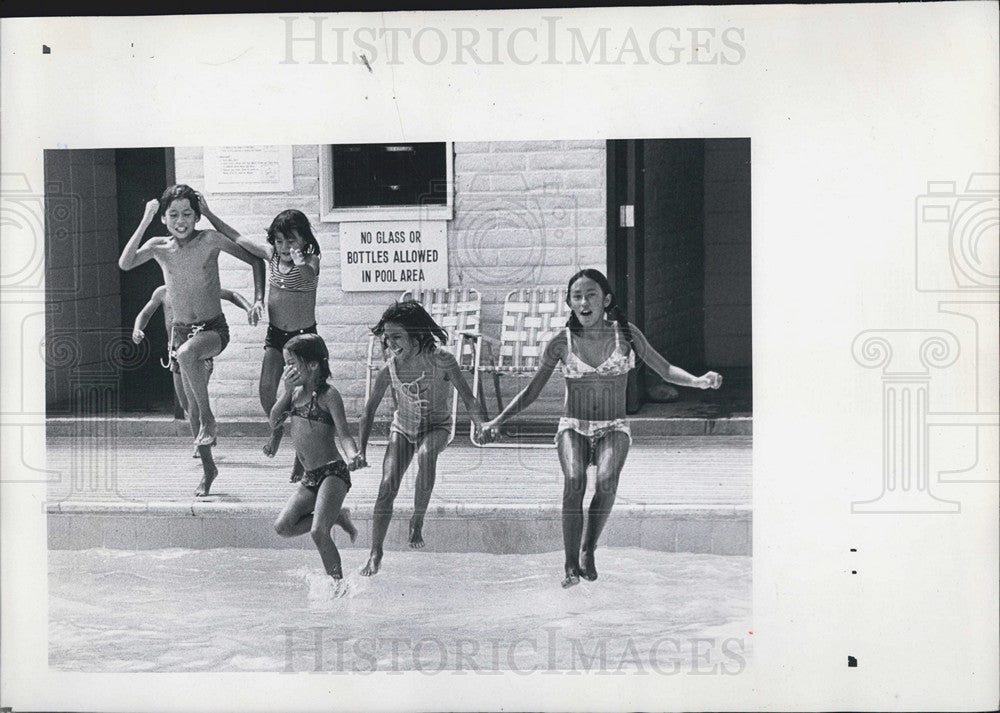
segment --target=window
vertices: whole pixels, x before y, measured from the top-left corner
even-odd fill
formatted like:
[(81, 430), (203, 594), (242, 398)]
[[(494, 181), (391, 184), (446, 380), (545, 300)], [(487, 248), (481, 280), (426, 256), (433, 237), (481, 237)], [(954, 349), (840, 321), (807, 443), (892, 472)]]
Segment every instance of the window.
[(448, 142), (427, 143), (357, 144), (341, 144), (322, 147), (320, 173), (321, 219), (326, 221), (449, 219), (453, 217), (452, 143)]

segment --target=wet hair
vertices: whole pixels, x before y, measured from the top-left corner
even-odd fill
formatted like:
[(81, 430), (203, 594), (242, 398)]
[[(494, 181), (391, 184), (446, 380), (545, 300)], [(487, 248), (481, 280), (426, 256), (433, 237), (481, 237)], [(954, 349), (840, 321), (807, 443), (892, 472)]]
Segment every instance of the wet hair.
[(187, 199), (196, 216), (196, 220), (201, 218), (200, 206), (197, 193), (190, 186), (183, 184), (177, 184), (169, 187), (165, 190), (160, 199), (160, 209), (159, 214), (163, 215), (173, 201)]
[[(622, 309), (618, 306), (617, 301), (606, 276), (598, 270), (590, 268), (581, 270), (572, 276), (568, 282), (566, 296), (566, 304), (570, 305), (570, 293), (575, 282), (579, 279), (585, 277), (590, 279), (597, 283), (603, 294), (611, 297), (609, 304), (605, 309), (608, 318), (616, 321), (626, 340), (632, 345), (632, 338), (627, 317)], [(571, 312), (567, 325), (573, 335), (581, 333), (582, 327), (575, 313)]]
[(286, 238), (291, 236), (294, 232), (301, 236), (307, 247), (312, 247), (312, 254), (320, 255), (320, 246), (312, 231), (309, 220), (301, 211), (294, 209), (288, 209), (278, 214), (273, 220), (267, 231), (267, 242), (274, 246), (277, 232), (283, 234)]
[(419, 351), (434, 348), (435, 339), (443, 344), (447, 343), (447, 332), (435, 322), (420, 303), (412, 300), (401, 302), (395, 302), (384, 311), (378, 324), (370, 330), (373, 334), (382, 338), (383, 349), (387, 347), (387, 342), (384, 336), (386, 323), (394, 323), (403, 327), (411, 338), (415, 339), (419, 345)]
[(286, 343), (285, 349), (306, 363), (315, 362), (319, 364), (320, 380), (315, 393), (321, 393), (330, 387), (327, 381), (331, 374), (328, 361), (329, 357), (328, 349), (323, 339), (317, 334), (310, 334), (295, 335)]

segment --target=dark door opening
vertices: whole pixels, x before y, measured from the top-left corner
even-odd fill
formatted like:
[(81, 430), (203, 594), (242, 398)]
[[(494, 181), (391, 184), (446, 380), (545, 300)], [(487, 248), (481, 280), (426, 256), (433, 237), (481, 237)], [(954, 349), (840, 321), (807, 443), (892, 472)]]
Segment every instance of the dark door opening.
[[(173, 150), (162, 148), (116, 149), (115, 156), (119, 237), (119, 253), (140, 222), (147, 201), (160, 196), (166, 187), (174, 182)], [(144, 331), (149, 344), (149, 357), (133, 369), (124, 370), (121, 375), (121, 402), (123, 410), (145, 412), (177, 412), (171, 373), (161, 365), (160, 359), (167, 357), (167, 335), (162, 309), (150, 319)], [(163, 285), (163, 276), (157, 263), (151, 261), (130, 271), (120, 272), (120, 290), (122, 329), (131, 332), (134, 321), (156, 287)], [(147, 230), (144, 239), (165, 233), (162, 225), (157, 219)]]
[[(750, 139), (644, 139), (607, 142), (608, 217), (607, 227), (609, 280), (632, 321), (643, 331), (652, 346), (681, 368), (698, 375), (709, 369), (723, 373), (725, 386), (718, 393), (680, 389), (682, 400), (725, 404), (719, 411), (740, 412), (751, 411), (750, 168)], [(629, 382), (627, 412), (636, 414), (646, 402), (667, 398), (657, 387), (663, 381), (648, 368), (637, 369)]]

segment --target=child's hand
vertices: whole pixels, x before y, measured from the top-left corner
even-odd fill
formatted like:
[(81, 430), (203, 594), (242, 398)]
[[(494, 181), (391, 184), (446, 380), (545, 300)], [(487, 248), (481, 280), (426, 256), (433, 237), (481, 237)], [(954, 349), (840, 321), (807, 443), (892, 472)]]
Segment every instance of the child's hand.
[(199, 212), (204, 215), (208, 214), (210, 211), (207, 202), (201, 192), (195, 192), (198, 200)]
[(496, 418), (480, 425), (477, 429), (477, 436), (480, 442), (489, 443), (498, 440), (499, 434), (499, 425)]
[(264, 306), (262, 301), (258, 300), (253, 303), (248, 313), (248, 321), (251, 326), (257, 326), (258, 323), (264, 312)]
[(160, 207), (160, 203), (158, 199), (152, 199), (146, 203), (143, 220), (148, 221), (152, 221), (158, 214)]
[(135, 344), (141, 343), (145, 337), (144, 332), (138, 328), (134, 328), (132, 335), (132, 339)]
[(715, 372), (711, 371), (699, 378), (698, 388), (705, 389), (717, 389), (721, 387), (722, 381), (722, 376)]
[(286, 388), (290, 391), (296, 384), (300, 378), (300, 374), (297, 367), (293, 364), (285, 367), (283, 371), (282, 378)]
[(305, 258), (303, 252), (300, 250), (293, 247), (290, 251), (290, 255), (292, 259), (293, 264), (300, 266), (305, 264)]
[(356, 470), (362, 468), (368, 467), (368, 464), (365, 455), (361, 453), (357, 453), (352, 459), (349, 465), (349, 470)]

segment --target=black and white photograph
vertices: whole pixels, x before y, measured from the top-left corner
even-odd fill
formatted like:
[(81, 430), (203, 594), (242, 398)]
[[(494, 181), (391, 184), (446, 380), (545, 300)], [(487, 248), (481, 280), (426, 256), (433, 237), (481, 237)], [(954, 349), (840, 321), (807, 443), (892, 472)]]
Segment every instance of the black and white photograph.
[(47, 511), (50, 572), (50, 667), (74, 671), (505, 670), (620, 671), (743, 668), (751, 652), (751, 140), (734, 138), (47, 150), (46, 154), (46, 388), (48, 465), (70, 476), (49, 481)]
[(2, 18), (0, 215), (0, 708), (6, 710), (990, 710), (1000, 699), (1000, 466), (1000, 72), (997, 2), (902, 3), (191, 14)]

